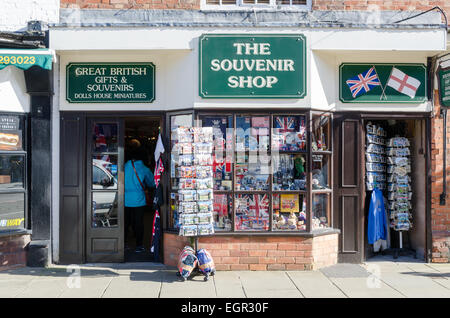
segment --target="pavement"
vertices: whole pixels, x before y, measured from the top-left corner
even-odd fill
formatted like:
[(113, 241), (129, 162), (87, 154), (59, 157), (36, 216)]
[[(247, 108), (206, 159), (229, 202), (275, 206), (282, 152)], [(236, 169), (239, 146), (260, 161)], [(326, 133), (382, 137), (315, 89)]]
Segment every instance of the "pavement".
[(391, 256), (378, 256), (361, 265), (349, 264), (341, 264), (315, 271), (221, 271), (205, 282), (202, 276), (198, 275), (184, 282), (175, 275), (175, 269), (155, 263), (86, 264), (81, 266), (61, 266), (53, 265), (47, 268), (35, 268), (23, 267), (0, 272), (0, 298), (129, 298), (186, 298), (190, 297), (215, 298), (386, 298), (430, 297), (435, 298), (450, 298), (450, 264), (424, 263), (411, 258), (403, 257), (393, 260)]

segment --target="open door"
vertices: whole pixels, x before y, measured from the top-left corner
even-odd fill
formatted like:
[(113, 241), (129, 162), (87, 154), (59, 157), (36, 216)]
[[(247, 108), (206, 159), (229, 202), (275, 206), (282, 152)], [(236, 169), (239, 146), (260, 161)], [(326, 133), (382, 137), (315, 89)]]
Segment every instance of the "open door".
[(86, 262), (124, 262), (124, 257), (124, 173), (123, 169), (124, 163), (124, 120), (117, 118), (88, 118), (87, 123), (87, 140), (86, 193)]
[(364, 217), (363, 208), (364, 204), (363, 185), (364, 180), (363, 175), (364, 170), (362, 166), (363, 162), (362, 158), (363, 154), (363, 142), (362, 138), (363, 134), (361, 119), (358, 114), (335, 114), (334, 119), (334, 143), (335, 147), (334, 156), (334, 208), (333, 227), (340, 229), (338, 259), (339, 262), (351, 263), (362, 263), (364, 255)]

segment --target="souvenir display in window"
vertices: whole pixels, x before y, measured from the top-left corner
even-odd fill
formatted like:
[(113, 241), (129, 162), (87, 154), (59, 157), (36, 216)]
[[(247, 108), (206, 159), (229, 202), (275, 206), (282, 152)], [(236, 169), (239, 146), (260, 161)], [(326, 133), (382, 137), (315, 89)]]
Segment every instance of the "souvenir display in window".
[(269, 229), (269, 199), (268, 194), (239, 194), (235, 196), (235, 229), (238, 231), (265, 231)]
[(306, 230), (306, 197), (301, 194), (273, 194), (273, 219), (272, 226), (273, 230), (299, 230), (303, 231)]
[(283, 154), (274, 154), (272, 158), (273, 166), (273, 181), (272, 185), (274, 191), (285, 190), (306, 190), (306, 162), (305, 155)]
[(312, 211), (312, 229), (319, 229), (328, 228), (330, 225), (330, 194), (313, 194)]
[(231, 214), (230, 212), (232, 208), (232, 199), (231, 195), (227, 194), (215, 194), (214, 197), (214, 213), (213, 211), (214, 225), (215, 229), (218, 230), (231, 231), (232, 227)]
[(253, 117), (249, 116), (236, 116), (236, 152), (249, 151), (268, 151), (269, 145), (270, 143), (269, 136), (270, 116), (257, 116)]
[(118, 152), (118, 125), (115, 123), (95, 123), (93, 131), (94, 132), (92, 146), (93, 144), (93, 152)]
[(312, 126), (312, 142), (311, 147), (313, 151), (331, 151), (330, 135), (331, 131), (330, 120), (330, 116), (313, 115)]
[(306, 124), (306, 120), (305, 116), (273, 116), (273, 124), (274, 126), (272, 136), (272, 149), (280, 151), (302, 151), (306, 150), (306, 141), (307, 135)]
[(314, 190), (329, 189), (330, 187), (329, 179), (330, 171), (331, 166), (330, 165), (331, 156), (327, 155), (312, 155), (312, 189)]
[(235, 164), (235, 172), (236, 177), (235, 180), (235, 186), (236, 190), (241, 191), (264, 191), (269, 189), (269, 173), (267, 165), (255, 164)]

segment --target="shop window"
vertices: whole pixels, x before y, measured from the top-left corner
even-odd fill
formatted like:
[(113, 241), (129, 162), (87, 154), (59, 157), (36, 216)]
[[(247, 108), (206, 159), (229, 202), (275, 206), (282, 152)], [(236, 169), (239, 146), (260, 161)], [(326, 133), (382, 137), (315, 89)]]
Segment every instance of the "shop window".
[[(331, 227), (332, 191), (332, 117), (328, 114), (310, 112), (306, 114), (221, 114), (204, 112), (197, 115), (194, 121), (192, 115), (175, 115), (170, 118), (171, 128), (171, 161), (170, 172), (171, 186), (168, 227), (176, 230), (179, 226), (178, 216), (180, 209), (191, 209), (188, 199), (197, 188), (189, 181), (195, 171), (195, 163), (188, 164), (192, 157), (192, 147), (183, 147), (183, 143), (191, 143), (194, 141), (182, 139), (191, 134), (183, 133), (183, 128), (188, 130), (192, 125), (200, 127), (213, 127), (213, 156), (207, 159), (212, 161), (214, 179), (213, 192), (213, 223), (216, 232), (270, 232), (277, 233), (314, 231)], [(180, 195), (186, 196), (180, 201)], [(184, 205), (179, 207), (182, 200)]]
[(330, 203), (331, 205), (330, 197), (330, 193), (314, 193), (312, 201), (312, 216), (313, 214), (312, 223), (312, 228), (313, 230), (329, 228), (331, 223), (330, 222), (331, 210)]
[(311, 6), (311, 0), (204, 0), (201, 5), (206, 5), (206, 8), (211, 7), (223, 6), (224, 8), (231, 7), (244, 7), (248, 6), (255, 7), (261, 6), (266, 8), (269, 7), (275, 7), (279, 5), (286, 6), (291, 6), (302, 7)]
[(111, 123), (97, 122), (93, 122), (92, 151), (91, 161), (92, 166), (91, 187), (92, 191), (91, 202), (91, 227), (95, 228), (104, 227), (118, 227), (118, 219), (117, 215), (118, 211), (118, 160), (119, 156), (118, 139), (118, 124), (115, 122)]
[(285, 193), (281, 194), (273, 194), (273, 214), (272, 229), (276, 231), (295, 231), (297, 230), (306, 231), (306, 194), (300, 194)]
[(0, 115), (0, 231), (26, 228), (26, 224), (25, 220), (26, 216), (27, 196), (27, 158), (26, 147), (24, 137), (26, 136), (25, 127), (25, 117), (23, 116), (4, 114), (6, 115)]
[(269, 228), (269, 194), (237, 194), (235, 197), (235, 231), (267, 231)]

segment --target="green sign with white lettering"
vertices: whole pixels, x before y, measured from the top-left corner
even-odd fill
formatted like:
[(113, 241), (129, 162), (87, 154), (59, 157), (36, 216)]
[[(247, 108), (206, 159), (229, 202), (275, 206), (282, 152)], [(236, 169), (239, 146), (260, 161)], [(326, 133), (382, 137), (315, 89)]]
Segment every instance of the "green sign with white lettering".
[(301, 34), (251, 34), (247, 35), (239, 34), (210, 34), (199, 37), (199, 95), (204, 98), (304, 98), (306, 94), (306, 37)]
[(403, 63), (393, 64), (369, 63), (344, 63), (340, 65), (339, 72), (340, 81), (339, 95), (341, 102), (348, 103), (421, 103), (427, 100), (427, 70), (424, 64)]
[(450, 107), (450, 68), (440, 68), (438, 69), (439, 87), (439, 94), (441, 106), (448, 107)]
[(66, 98), (68, 102), (73, 103), (150, 103), (154, 101), (155, 97), (155, 67), (153, 63), (69, 63), (66, 68)]

